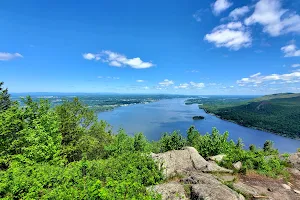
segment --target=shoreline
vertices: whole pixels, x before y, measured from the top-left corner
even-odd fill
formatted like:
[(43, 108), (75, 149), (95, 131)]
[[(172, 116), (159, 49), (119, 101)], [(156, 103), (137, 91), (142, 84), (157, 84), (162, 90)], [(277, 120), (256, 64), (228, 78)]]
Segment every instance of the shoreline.
[(222, 120), (233, 123), (239, 125), (243, 127), (250, 128), (256, 130), (262, 131), (273, 134), (279, 136), (287, 138), (294, 140), (300, 141), (300, 138), (294, 138), (288, 137), (284, 135), (277, 133), (272, 132), (269, 130), (264, 129), (262, 128), (250, 126), (246, 126), (239, 123), (233, 120), (225, 119), (220, 116), (215, 114), (211, 112), (208, 112), (205, 108), (199, 107), (199, 109), (201, 109), (206, 113), (212, 116), (214, 116)]

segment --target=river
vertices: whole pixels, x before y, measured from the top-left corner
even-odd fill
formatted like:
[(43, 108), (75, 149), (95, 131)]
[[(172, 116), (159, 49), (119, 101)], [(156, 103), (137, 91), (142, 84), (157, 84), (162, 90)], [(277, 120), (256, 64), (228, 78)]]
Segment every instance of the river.
[[(116, 131), (120, 128), (123, 128), (129, 135), (133, 135), (134, 133), (141, 132), (150, 140), (158, 140), (163, 132), (171, 132), (178, 129), (182, 135), (186, 136), (186, 130), (192, 125), (194, 125), (202, 135), (211, 131), (213, 126), (215, 127), (222, 133), (228, 130), (230, 139), (237, 141), (240, 137), (246, 146), (247, 148), (250, 144), (254, 144), (259, 147), (263, 147), (263, 145), (266, 140), (270, 140), (274, 141), (275, 147), (279, 149), (280, 152), (292, 153), (297, 151), (297, 148), (300, 148), (300, 141), (287, 138), (270, 133), (241, 126), (237, 124), (220, 119), (212, 115), (205, 113), (204, 110), (198, 108), (198, 105), (185, 105), (185, 99), (168, 99), (148, 104), (139, 104), (122, 107), (117, 108), (111, 111), (98, 113), (98, 119), (107, 121), (112, 126), (114, 131)], [(194, 121), (192, 117), (198, 115), (205, 116), (205, 120), (198, 120)]]

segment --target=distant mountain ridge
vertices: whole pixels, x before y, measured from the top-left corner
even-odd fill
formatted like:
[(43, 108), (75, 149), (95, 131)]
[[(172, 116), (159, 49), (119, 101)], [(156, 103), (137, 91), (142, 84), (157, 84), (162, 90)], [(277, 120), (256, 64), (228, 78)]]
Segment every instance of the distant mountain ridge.
[(278, 99), (289, 98), (300, 97), (300, 93), (279, 93), (275, 94), (267, 95), (254, 99), (253, 101), (261, 101), (265, 100)]

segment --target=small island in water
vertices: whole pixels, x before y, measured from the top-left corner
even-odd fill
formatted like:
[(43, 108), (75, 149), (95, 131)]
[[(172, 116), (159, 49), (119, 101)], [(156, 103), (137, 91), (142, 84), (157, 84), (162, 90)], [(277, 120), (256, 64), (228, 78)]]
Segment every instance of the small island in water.
[(205, 118), (202, 116), (195, 116), (194, 115), (193, 120), (203, 120)]

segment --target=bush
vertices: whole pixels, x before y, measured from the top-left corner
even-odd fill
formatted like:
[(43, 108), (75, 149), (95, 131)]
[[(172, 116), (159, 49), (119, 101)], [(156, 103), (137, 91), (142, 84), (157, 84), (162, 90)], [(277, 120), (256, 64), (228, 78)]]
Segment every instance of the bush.
[(206, 158), (220, 154), (225, 154), (229, 153), (234, 149), (236, 148), (234, 142), (232, 141), (228, 141), (229, 133), (225, 132), (223, 135), (219, 133), (219, 131), (215, 128), (214, 127), (211, 134), (208, 133), (204, 135), (201, 135), (198, 133), (201, 136), (195, 137), (196, 141), (193, 142), (194, 146), (203, 157)]
[(0, 172), (0, 196), (10, 199), (74, 199), (153, 199), (158, 198), (146, 190), (146, 186), (158, 183), (163, 179), (162, 174), (155, 163), (150, 157), (136, 153), (126, 154), (104, 160), (84, 161), (73, 162), (65, 166), (52, 165), (46, 164), (23, 165), (15, 161), (8, 170)]
[(177, 150), (181, 149), (185, 146), (186, 142), (186, 141), (183, 137), (178, 131), (174, 131), (172, 134), (164, 133), (161, 139), (160, 140), (161, 147), (161, 151), (164, 152), (171, 150)]
[(220, 154), (225, 154), (227, 155), (220, 164), (224, 167), (235, 170), (233, 164), (239, 161), (242, 161), (243, 166), (240, 172), (245, 173), (249, 170), (255, 170), (259, 173), (272, 177), (276, 177), (280, 175), (287, 176), (287, 172), (285, 168), (286, 162), (279, 159), (279, 155), (278, 150), (274, 149), (272, 141), (266, 141), (263, 149), (257, 149), (254, 145), (250, 145), (249, 151), (243, 149), (244, 145), (240, 138), (236, 144), (232, 141), (228, 141), (229, 133), (225, 132), (222, 136), (216, 128), (213, 129), (211, 134), (200, 135), (200, 133), (192, 126), (187, 132), (187, 140), (188, 144), (194, 146), (203, 157), (208, 158), (208, 157)]

